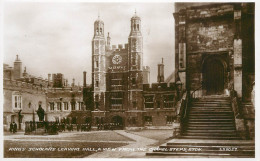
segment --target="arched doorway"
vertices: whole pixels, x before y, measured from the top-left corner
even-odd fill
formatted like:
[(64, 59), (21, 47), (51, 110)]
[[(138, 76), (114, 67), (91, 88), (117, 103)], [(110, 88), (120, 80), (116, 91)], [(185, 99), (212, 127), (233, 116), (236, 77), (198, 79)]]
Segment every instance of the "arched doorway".
[(124, 121), (122, 117), (117, 115), (115, 116), (113, 116), (111, 120), (111, 124), (112, 122), (116, 127), (118, 129), (123, 129), (124, 125)]
[(209, 59), (204, 62), (203, 67), (203, 75), (204, 89), (206, 90), (206, 94), (209, 95), (219, 95), (224, 93), (224, 66), (222, 62), (218, 59), (216, 59), (212, 58), (214, 59)]

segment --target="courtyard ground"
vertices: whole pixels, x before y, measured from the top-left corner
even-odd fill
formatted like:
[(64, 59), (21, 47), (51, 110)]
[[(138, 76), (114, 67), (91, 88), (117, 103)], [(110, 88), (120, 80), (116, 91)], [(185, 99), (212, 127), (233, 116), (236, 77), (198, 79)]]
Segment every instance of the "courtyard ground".
[(101, 131), (79, 132), (64, 132), (57, 135), (40, 136), (38, 135), (23, 135), (23, 133), (19, 133), (13, 134), (6, 133), (4, 137), (4, 157), (9, 158), (80, 158), (84, 157), (97, 158), (141, 158), (145, 157), (145, 153), (149, 150), (148, 148), (155, 147), (162, 143), (166, 142), (169, 137), (171, 136), (172, 132), (171, 130), (148, 130), (132, 131), (117, 130), (113, 131)]

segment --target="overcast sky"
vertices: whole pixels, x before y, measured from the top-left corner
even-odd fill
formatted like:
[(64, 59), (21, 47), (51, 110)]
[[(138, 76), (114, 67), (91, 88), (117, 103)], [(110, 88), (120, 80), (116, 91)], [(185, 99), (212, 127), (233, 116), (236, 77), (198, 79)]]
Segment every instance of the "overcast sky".
[(174, 19), (172, 14), (174, 10), (174, 3), (39, 3), (25, 2), (21, 3), (13, 2), (7, 2), (4, 7), (4, 63), (8, 64), (12, 67), (16, 55), (18, 54), (23, 63), (23, 67), (26, 66), (29, 74), (46, 78), (48, 73), (63, 73), (71, 84), (72, 78), (76, 78), (76, 83), (80, 82), (82, 84), (83, 71), (87, 71), (87, 84), (91, 84), (91, 43), (94, 31), (93, 26), (100, 12), (100, 18), (104, 21), (105, 27), (105, 33), (110, 32), (111, 44), (123, 44), (127, 43), (130, 30), (130, 19), (134, 14), (135, 8), (142, 21), (143, 46), (144, 64), (150, 66), (151, 70), (151, 82), (156, 82), (157, 76), (157, 65), (164, 56), (165, 70), (165, 77), (174, 71)]

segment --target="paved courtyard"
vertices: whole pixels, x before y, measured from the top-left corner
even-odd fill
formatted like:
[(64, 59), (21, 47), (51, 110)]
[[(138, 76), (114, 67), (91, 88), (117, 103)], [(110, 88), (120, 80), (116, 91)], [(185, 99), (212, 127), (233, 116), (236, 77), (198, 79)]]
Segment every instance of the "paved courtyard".
[(71, 158), (69, 157), (78, 158), (86, 157), (95, 158), (141, 158), (145, 157), (145, 153), (150, 150), (156, 147), (160, 144), (166, 142), (173, 132), (170, 130), (148, 130), (132, 131), (116, 130), (114, 131), (101, 131), (79, 132), (64, 132), (57, 135), (39, 136), (41, 135), (25, 135), (22, 133), (18, 133), (14, 134), (6, 133), (4, 137), (4, 157), (9, 158), (64, 158)]

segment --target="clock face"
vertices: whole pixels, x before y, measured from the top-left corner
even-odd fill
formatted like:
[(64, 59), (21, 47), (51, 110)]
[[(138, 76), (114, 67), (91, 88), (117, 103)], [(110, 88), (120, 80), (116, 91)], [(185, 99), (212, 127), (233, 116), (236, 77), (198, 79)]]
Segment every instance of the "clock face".
[(119, 55), (115, 55), (112, 59), (113, 64), (120, 64), (122, 61), (122, 57)]

